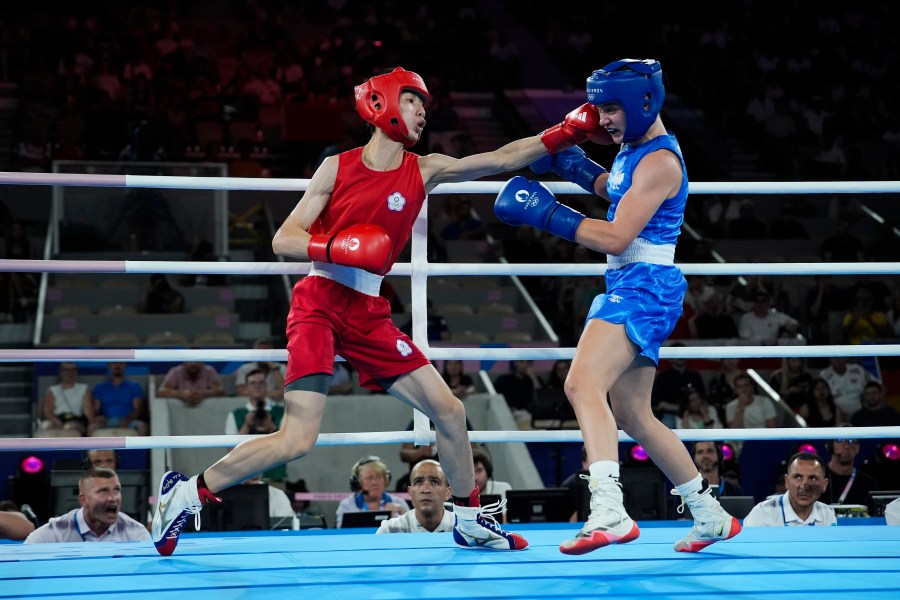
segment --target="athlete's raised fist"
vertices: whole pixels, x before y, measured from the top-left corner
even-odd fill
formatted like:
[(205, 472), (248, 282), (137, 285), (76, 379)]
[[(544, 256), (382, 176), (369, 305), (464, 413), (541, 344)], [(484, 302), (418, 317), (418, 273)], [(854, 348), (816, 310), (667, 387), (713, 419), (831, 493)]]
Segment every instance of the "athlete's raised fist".
[(567, 114), (563, 122), (547, 129), (541, 134), (541, 139), (549, 153), (553, 154), (570, 148), (575, 145), (590, 141), (600, 144), (608, 144), (613, 141), (608, 132), (600, 126), (598, 109), (592, 104), (586, 103)]
[(392, 247), (392, 243), (386, 231), (380, 225), (362, 224), (349, 227), (335, 235), (320, 234), (312, 235), (309, 241), (307, 252), (310, 260), (330, 263), (359, 268), (377, 274), (384, 274), (388, 268)]

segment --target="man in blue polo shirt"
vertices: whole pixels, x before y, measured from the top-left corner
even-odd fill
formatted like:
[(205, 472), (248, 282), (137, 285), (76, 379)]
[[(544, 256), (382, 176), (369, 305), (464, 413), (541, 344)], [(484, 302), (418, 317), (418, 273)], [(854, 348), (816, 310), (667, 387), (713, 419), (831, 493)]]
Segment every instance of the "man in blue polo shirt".
[(98, 429), (110, 427), (135, 429), (138, 435), (148, 435), (149, 429), (146, 420), (144, 394), (140, 384), (125, 378), (126, 363), (122, 362), (108, 362), (109, 376), (107, 380), (98, 384), (93, 388), (92, 397), (85, 407), (85, 413), (89, 421), (88, 436)]

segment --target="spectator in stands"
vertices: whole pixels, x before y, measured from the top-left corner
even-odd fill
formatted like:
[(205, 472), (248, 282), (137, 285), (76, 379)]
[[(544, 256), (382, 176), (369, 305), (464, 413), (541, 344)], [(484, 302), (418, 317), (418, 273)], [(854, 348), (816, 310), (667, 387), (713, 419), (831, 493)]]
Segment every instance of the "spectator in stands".
[(141, 311), (148, 314), (162, 314), (181, 313), (185, 312), (185, 300), (183, 295), (177, 290), (173, 288), (164, 274), (154, 274), (151, 277), (141, 305)]
[[(675, 428), (677, 419), (680, 413), (680, 404), (682, 396), (689, 388), (698, 389), (705, 397), (705, 385), (701, 375), (698, 371), (687, 368), (687, 360), (682, 358), (672, 358), (669, 362), (671, 367), (657, 371), (654, 381), (651, 396), (651, 405), (656, 416), (662, 423), (671, 428)], [(686, 346), (679, 342), (669, 345), (673, 348)]]
[(830, 427), (845, 421), (848, 417), (836, 404), (829, 385), (825, 379), (815, 378), (811, 387), (811, 395), (806, 404), (800, 407), (797, 412), (807, 423), (811, 427)]
[(506, 492), (513, 488), (508, 482), (494, 480), (494, 467), (491, 459), (485, 450), (473, 450), (473, 462), (475, 474), (475, 481), (482, 494), (493, 495), (500, 495), (502, 500), (506, 498)]
[(736, 396), (735, 379), (740, 375), (745, 373), (744, 369), (740, 368), (740, 359), (734, 358), (725, 358), (720, 360), (720, 369), (712, 378), (709, 382), (707, 398), (712, 405), (716, 408), (722, 418), (724, 414), (724, 406)]
[(753, 310), (740, 317), (739, 324), (739, 334), (740, 338), (756, 344), (767, 345), (775, 344), (780, 337), (796, 337), (799, 332), (799, 321), (772, 307), (770, 294), (766, 292), (757, 292)]
[(24, 513), (20, 512), (18, 507), (11, 501), (5, 500), (0, 503), (0, 539), (13, 540), (23, 540), (35, 529), (35, 525)]
[(843, 342), (852, 345), (856, 345), (892, 337), (893, 331), (885, 314), (873, 308), (873, 296), (871, 291), (863, 286), (856, 289), (855, 303), (850, 311), (845, 314), (842, 322)]
[(164, 398), (178, 398), (191, 407), (195, 407), (208, 397), (225, 396), (225, 391), (218, 373), (213, 367), (197, 361), (187, 361), (170, 369), (159, 389), (157, 395)]
[[(249, 392), (246, 388), (246, 377), (249, 372), (256, 370), (262, 371), (266, 377), (266, 393), (268, 397), (279, 401), (283, 399), (284, 378), (286, 374), (286, 365), (283, 363), (266, 361), (244, 363), (235, 371), (235, 382), (237, 394), (247, 396)], [(273, 341), (269, 338), (259, 338), (254, 343), (253, 348), (259, 350), (273, 350), (274, 346)]]
[(837, 356), (829, 358), (830, 366), (821, 371), (820, 375), (827, 383), (834, 397), (834, 402), (844, 415), (851, 416), (862, 407), (862, 393), (865, 385), (874, 379), (861, 365), (849, 362), (847, 357)]
[(244, 407), (237, 408), (226, 417), (225, 434), (230, 435), (264, 434), (276, 431), (280, 425), (285, 410), (282, 402), (274, 400), (267, 396), (266, 375), (260, 370), (252, 370), (246, 377), (245, 391), (248, 401)]
[(770, 399), (764, 396), (756, 394), (755, 385), (751, 377), (745, 373), (737, 376), (735, 380), (735, 386), (737, 397), (726, 405), (725, 409), (727, 426), (731, 428), (773, 428), (777, 426), (776, 411)]
[(833, 312), (844, 311), (849, 307), (846, 289), (835, 284), (834, 278), (830, 275), (814, 275), (815, 285), (806, 294), (804, 303), (808, 311), (808, 319), (811, 342), (818, 343), (839, 343), (840, 339), (830, 340), (828, 328), (829, 314)]
[(85, 463), (90, 468), (106, 468), (114, 471), (118, 469), (118, 455), (114, 450), (100, 449), (92, 449), (85, 452)]
[(787, 490), (783, 495), (772, 496), (755, 506), (744, 520), (744, 527), (781, 527), (815, 525), (820, 526), (831, 526), (837, 524), (836, 517), (833, 509), (827, 505), (818, 501), (829, 485), (826, 475), (826, 469), (821, 458), (815, 454), (802, 452), (792, 456), (788, 463), (787, 472), (784, 477)]
[[(496, 392), (503, 395), (508, 405), (513, 412), (515, 418), (517, 413), (524, 418), (524, 414), (530, 411), (535, 399), (535, 391), (543, 386), (543, 383), (535, 372), (532, 360), (516, 360), (511, 362), (510, 368), (511, 372), (499, 376), (494, 382)], [(517, 417), (517, 421), (523, 420)]]
[(892, 292), (890, 299), (889, 308), (886, 314), (889, 324), (893, 331), (893, 336), (896, 338), (900, 338), (900, 287), (896, 287)]
[(892, 407), (886, 404), (884, 396), (884, 389), (881, 383), (874, 381), (869, 381), (864, 388), (862, 398), (862, 407), (852, 414), (850, 421), (852, 425), (857, 427), (894, 426), (900, 425), (900, 413)]
[(765, 239), (766, 235), (765, 225), (761, 220), (757, 218), (755, 205), (753, 200), (745, 199), (740, 202), (738, 218), (728, 221), (728, 235), (729, 239), (737, 239), (758, 240)]
[(553, 367), (550, 372), (544, 385), (544, 387), (549, 388), (563, 390), (565, 381), (571, 366), (571, 360), (560, 359), (554, 362)]
[[(181, 278), (180, 284), (187, 287), (196, 286), (208, 286), (212, 287), (228, 285), (227, 275), (222, 274), (188, 274)], [(220, 259), (215, 253), (214, 248), (211, 242), (204, 238), (200, 238), (193, 246), (190, 253), (190, 260), (194, 262), (216, 262)]]
[(725, 461), (723, 452), (720, 443), (712, 441), (697, 441), (692, 444), (692, 457), (700, 473), (709, 483), (710, 487), (717, 489), (717, 496), (740, 496), (745, 495), (743, 488), (738, 484), (727, 479), (724, 475)]
[(761, 293), (768, 294), (770, 293), (766, 285), (760, 275), (748, 275), (736, 279), (729, 288), (727, 301), (728, 311), (737, 319), (755, 309), (757, 295)]
[(354, 493), (341, 501), (336, 512), (336, 527), (341, 528), (344, 514), (350, 512), (381, 511), (390, 511), (392, 518), (405, 514), (410, 509), (404, 500), (385, 491), (390, 481), (390, 472), (384, 462), (378, 456), (369, 456), (361, 459), (355, 463), (351, 469), (351, 488)]
[(463, 199), (456, 203), (453, 218), (449, 223), (442, 228), (441, 233), (441, 238), (446, 241), (461, 240), (485, 240), (486, 230), (484, 223), (475, 214), (470, 200)]
[(807, 369), (807, 360), (802, 357), (784, 357), (782, 361), (781, 367), (771, 375), (769, 383), (778, 393), (782, 400), (787, 403), (794, 412), (798, 412), (802, 406), (806, 405), (812, 397), (812, 390), (814, 379)]
[(40, 426), (41, 430), (54, 430), (62, 429), (75, 431), (82, 435), (86, 434), (87, 418), (84, 413), (84, 408), (90, 399), (90, 391), (87, 384), (78, 381), (78, 372), (76, 364), (71, 362), (64, 362), (59, 365), (59, 383), (50, 386), (41, 401), (38, 413), (41, 419)]
[(724, 299), (720, 292), (716, 292), (706, 298), (702, 304), (701, 310), (687, 322), (692, 339), (733, 339), (738, 337), (738, 331), (734, 318), (725, 312)]
[(695, 314), (700, 312), (708, 298), (716, 294), (715, 288), (710, 284), (708, 276), (699, 275), (686, 278), (688, 283), (688, 289), (685, 295), (684, 302), (694, 310)]
[(683, 399), (679, 406), (680, 412), (675, 424), (675, 428), (684, 429), (717, 429), (724, 428), (715, 408), (709, 404), (703, 392), (697, 388), (689, 387), (681, 393)]
[(126, 362), (109, 362), (107, 380), (94, 386), (91, 396), (84, 408), (84, 412), (88, 420), (88, 435), (93, 435), (96, 430), (108, 427), (134, 429), (138, 435), (149, 435), (144, 394), (140, 384), (125, 377)]
[(61, 516), (52, 518), (49, 522), (35, 530), (25, 539), (25, 543), (68, 542), (150, 541), (150, 535), (145, 526), (124, 513), (120, 512), (121, 500), (121, 485), (115, 471), (104, 468), (93, 468), (84, 472), (79, 481), (79, 502), (81, 506)]
[(846, 219), (837, 219), (836, 224), (836, 231), (824, 240), (821, 247), (821, 254), (824, 261), (829, 262), (864, 262), (864, 244), (861, 239), (851, 233), (851, 223)]
[(805, 226), (797, 219), (796, 210), (793, 203), (790, 202), (782, 204), (780, 214), (770, 225), (768, 238), (773, 239), (786, 239), (790, 240), (805, 239), (809, 239), (809, 234)]
[(446, 476), (436, 460), (426, 459), (416, 464), (411, 472), (409, 485), (407, 489), (413, 509), (401, 515), (381, 522), (376, 534), (400, 533), (451, 532), (455, 522), (453, 512), (444, 509), (444, 504), (451, 498), (451, 491)]
[[(431, 299), (427, 299), (427, 337), (429, 342), (434, 341), (445, 341), (450, 339), (450, 331), (445, 317), (434, 310), (434, 306)], [(412, 318), (411, 318), (400, 328), (402, 332), (411, 337), (412, 335)]]
[[(831, 505), (838, 505), (851, 504), (867, 506), (870, 515), (875, 515), (875, 507), (869, 492), (881, 489), (879, 483), (870, 475), (856, 468), (855, 461), (860, 451), (860, 443), (858, 439), (846, 438), (839, 438), (827, 442), (826, 447), (830, 455), (830, 459), (827, 465), (827, 476), (830, 484), (823, 494), (822, 500)], [(837, 427), (850, 426), (846, 422)]]
[(474, 381), (471, 376), (464, 372), (464, 363), (460, 360), (445, 360), (441, 374), (442, 377), (456, 397), (463, 400), (475, 391)]

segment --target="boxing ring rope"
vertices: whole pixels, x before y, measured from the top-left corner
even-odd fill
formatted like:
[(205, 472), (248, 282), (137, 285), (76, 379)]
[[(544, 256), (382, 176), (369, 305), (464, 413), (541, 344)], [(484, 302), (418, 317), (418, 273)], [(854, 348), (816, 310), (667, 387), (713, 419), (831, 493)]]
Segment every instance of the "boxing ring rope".
[[(538, 275), (543, 276), (602, 275), (607, 265), (495, 264), (429, 264), (423, 251), (427, 235), (427, 201), (412, 229), (413, 262), (396, 264), (389, 274), (413, 277), (413, 339), (433, 360), (460, 359), (502, 360), (571, 359), (575, 348), (430, 348), (425, 333), (425, 293), (428, 276)], [(208, 190), (301, 191), (308, 187), (309, 179), (276, 179), (0, 172), (0, 185), (40, 185)], [(310, 263), (202, 262), (156, 261), (0, 260), (0, 271), (62, 273), (127, 273), (293, 275), (308, 274)], [(62, 360), (148, 362), (169, 362), (175, 360), (230, 361), (286, 361), (287, 350), (217, 349), (137, 349), (0, 349), (0, 362), (56, 362)], [(252, 436), (179, 436), (60, 438), (0, 438), (0, 451), (104, 448), (117, 449), (140, 449), (230, 447)], [(661, 348), (660, 358), (763, 358), (767, 357), (900, 356), (899, 344), (874, 344), (861, 346), (742, 346)], [(869, 182), (698, 182), (689, 184), (691, 194), (799, 194), (900, 193), (899, 181)], [(881, 262), (877, 263), (796, 263), (774, 264), (740, 263), (678, 264), (685, 275), (731, 275), (737, 272), (747, 275), (899, 274), (900, 263)], [(831, 439), (837, 437), (876, 438), (900, 436), (900, 427), (814, 428), (675, 430), (681, 439), (688, 441), (731, 439), (738, 440)], [(434, 435), (417, 415), (414, 431), (320, 434), (318, 445), (428, 443), (434, 441)], [(471, 431), (472, 442), (580, 442), (582, 433), (576, 430), (532, 431)], [(433, 194), (498, 193), (505, 182), (483, 181), (438, 185)], [(545, 185), (558, 194), (585, 194), (579, 186), (563, 182), (549, 182)], [(619, 441), (633, 441), (620, 430)]]

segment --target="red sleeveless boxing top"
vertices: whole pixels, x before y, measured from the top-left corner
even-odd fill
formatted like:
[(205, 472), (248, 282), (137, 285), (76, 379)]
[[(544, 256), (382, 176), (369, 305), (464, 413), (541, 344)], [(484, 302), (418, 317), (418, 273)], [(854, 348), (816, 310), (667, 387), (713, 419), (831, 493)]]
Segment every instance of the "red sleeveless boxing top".
[(375, 224), (384, 228), (392, 241), (393, 247), (387, 272), (394, 263), (410, 237), (413, 223), (420, 211), (426, 195), (418, 163), (418, 155), (403, 150), (402, 164), (398, 169), (385, 172), (372, 170), (365, 166), (361, 158), (363, 148), (359, 147), (339, 154), (339, 165), (332, 195), (319, 217), (308, 231), (312, 234), (322, 233), (335, 234), (352, 225), (363, 224)]

